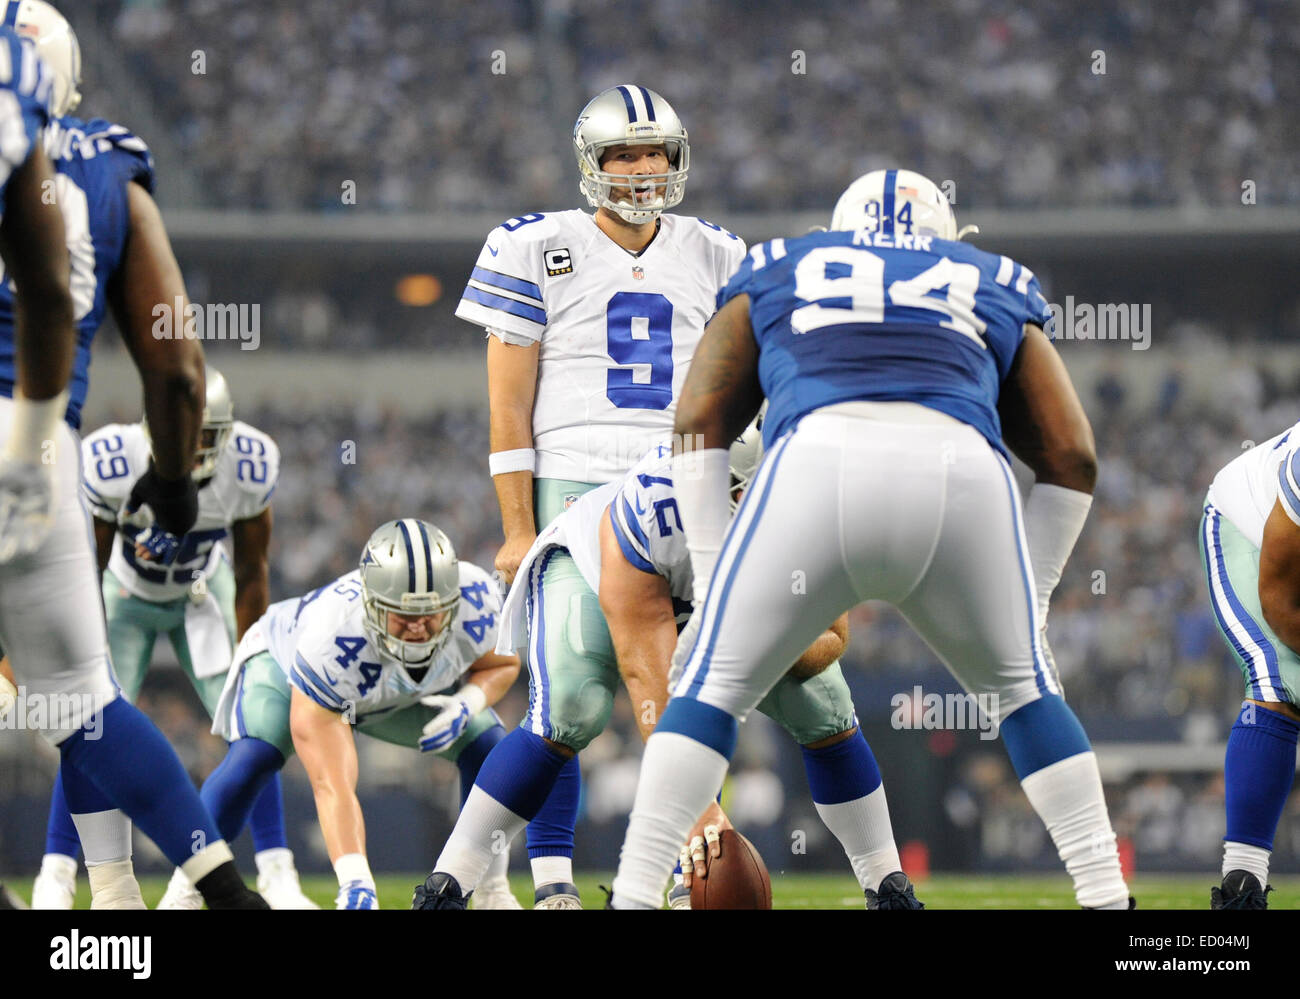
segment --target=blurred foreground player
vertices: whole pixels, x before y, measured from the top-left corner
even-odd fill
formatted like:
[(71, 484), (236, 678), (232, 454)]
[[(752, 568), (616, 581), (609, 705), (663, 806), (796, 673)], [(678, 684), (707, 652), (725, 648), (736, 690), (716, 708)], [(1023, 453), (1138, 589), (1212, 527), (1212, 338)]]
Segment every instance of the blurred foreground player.
[[(1048, 828), (1084, 908), (1128, 908), (1129, 902), (1094, 754), (1042, 649), (1046, 604), (1086, 517), (1097, 470), (1091, 431), (1062, 364), (1041, 330), (1050, 315), (1032, 272), (1011, 260), (961, 244), (947, 198), (922, 175), (890, 169), (860, 177), (836, 204), (830, 231), (755, 246), (720, 296), (720, 308), (697, 349), (678, 409), (674, 433), (703, 435), (703, 451), (679, 455), (673, 462), (677, 499), (694, 569), (695, 612), (674, 653), (673, 697), (648, 743), (612, 899), (617, 908), (654, 907), (684, 834), (720, 786), (735, 745), (737, 726), (827, 623), (864, 599), (883, 599), (897, 606), (969, 691), (989, 703), (1027, 797)], [(731, 523), (727, 507), (727, 448), (767, 396), (770, 403), (763, 436), (769, 452)], [(1023, 512), (1003, 440), (1038, 476)]]
[[(9, 281), (0, 286), (0, 520), (0, 639), (26, 701), (28, 727), (38, 728), (59, 748), (68, 803), (84, 844), (91, 883), (100, 907), (144, 908), (131, 869), (130, 824), (116, 806), (128, 813), (170, 859), (188, 869), (213, 908), (266, 908), (265, 901), (247, 889), (175, 754), (157, 729), (120, 695), (109, 665), (87, 515), (80, 499), (79, 442), (75, 433), (86, 390), (90, 343), (110, 292), (95, 256), (83, 254), (85, 190), (58, 182), (40, 141), (54, 95), (75, 97), (75, 88), (56, 78), (10, 26), (30, 27), (33, 15), (60, 31), (69, 52), (77, 53), (66, 24), (47, 4), (6, 2), (0, 17), (0, 89), (5, 93), (4, 208), (0, 247)], [(144, 381), (146, 408), (159, 428), (152, 465), (132, 495), (132, 509), (148, 504), (164, 533), (183, 534), (195, 517), (195, 489), (188, 475), (197, 436), (203, 380), (202, 352), (194, 341), (158, 341), (128, 321), (122, 330)], [(117, 243), (124, 260), (113, 293), (125, 315), (137, 319), (183, 286), (151, 200), (139, 216), (128, 215), (125, 169), (121, 185), (104, 196), (116, 198), (124, 228)]]

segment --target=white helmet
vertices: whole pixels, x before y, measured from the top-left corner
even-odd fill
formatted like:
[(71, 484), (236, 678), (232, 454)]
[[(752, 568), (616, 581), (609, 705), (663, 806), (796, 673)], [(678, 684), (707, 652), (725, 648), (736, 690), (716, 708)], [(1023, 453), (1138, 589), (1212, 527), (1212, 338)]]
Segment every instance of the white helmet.
[(858, 178), (844, 192), (835, 205), (830, 225), (832, 231), (865, 231), (896, 235), (923, 235), (957, 241), (970, 232), (978, 233), (978, 227), (971, 225), (959, 231), (947, 196), (927, 177), (909, 170), (877, 170)]
[(76, 35), (67, 21), (53, 6), (43, 0), (0, 0), (0, 23), (13, 28), (16, 33), (33, 41), (39, 55), (53, 72), (53, 114), (58, 117), (71, 113), (80, 104), (81, 56)]
[(749, 486), (760, 464), (764, 451), (762, 439), (762, 429), (767, 407), (766, 400), (756, 417), (740, 436), (732, 443), (729, 452), (730, 488), (730, 508), (733, 516), (737, 511), (742, 494)]
[[(579, 115), (573, 131), (574, 149), (581, 175), (580, 189), (593, 207), (609, 209), (631, 224), (642, 224), (654, 220), (661, 212), (675, 207), (683, 198), (689, 166), (689, 146), (687, 133), (676, 113), (665, 99), (653, 91), (637, 85), (626, 84), (607, 89), (590, 101)], [(627, 175), (608, 173), (602, 169), (601, 158), (605, 150), (613, 146), (663, 144), (670, 167), (669, 173), (639, 176), (642, 185), (653, 185), (657, 196), (647, 203), (615, 202), (610, 196), (615, 185), (626, 189), (630, 183)]]

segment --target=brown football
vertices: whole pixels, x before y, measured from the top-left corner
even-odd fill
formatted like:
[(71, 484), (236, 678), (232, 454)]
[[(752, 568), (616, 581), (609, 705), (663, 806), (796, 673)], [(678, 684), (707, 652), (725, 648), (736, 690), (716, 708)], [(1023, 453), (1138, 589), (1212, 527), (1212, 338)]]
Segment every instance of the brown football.
[(772, 906), (772, 893), (769, 873), (759, 852), (745, 837), (733, 829), (724, 829), (720, 836), (721, 854), (717, 859), (709, 858), (707, 864), (708, 876), (704, 879), (692, 878), (691, 897), (691, 910), (770, 910)]

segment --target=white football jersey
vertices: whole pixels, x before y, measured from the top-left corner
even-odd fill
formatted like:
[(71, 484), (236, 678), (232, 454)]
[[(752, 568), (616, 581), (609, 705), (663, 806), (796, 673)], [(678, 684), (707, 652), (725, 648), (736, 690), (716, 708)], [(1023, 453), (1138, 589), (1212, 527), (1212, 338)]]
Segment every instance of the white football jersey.
[[(228, 535), (232, 522), (255, 517), (268, 507), (279, 476), (279, 448), (268, 434), (246, 423), (236, 421), (213, 475), (198, 489), (199, 509), (195, 525), (182, 539), (175, 561), (167, 567), (136, 558), (133, 539), (143, 530), (136, 526), (123, 526), (115, 538), (108, 568), (131, 594), (156, 603), (189, 596), (194, 580), (210, 576), (223, 556), (219, 545)], [(85, 438), (82, 446), (83, 492), (93, 515), (100, 520), (115, 523), (137, 480), (149, 469), (150, 445), (141, 424), (109, 424)]]
[(540, 341), (539, 374), (533, 411), (533, 431), (537, 476), (602, 484), (619, 478), (652, 445), (671, 434), (676, 401), (700, 336), (715, 310), (717, 295), (746, 254), (744, 242), (701, 218), (662, 214), (658, 235), (639, 256), (622, 249), (600, 230), (589, 212), (573, 210), (520, 216), (491, 231), (455, 313), (463, 319), (506, 334), (511, 341)]
[(304, 596), (272, 604), (260, 621), (268, 650), (284, 672), (290, 683), (326, 709), (347, 715), (354, 724), (416, 703), (421, 697), (440, 692), (456, 683), (474, 662), (495, 648), (501, 604), (500, 591), (492, 578), (481, 568), (464, 560), (459, 562), (461, 599), (450, 640), (436, 653), (423, 677), (414, 681), (404, 668), (379, 655), (366, 633), (359, 571), (352, 572)]
[[(1225, 465), (1214, 478), (1207, 499), (1257, 548), (1261, 548), (1264, 526), (1276, 500), (1281, 500), (1284, 509), (1294, 522), (1300, 524), (1300, 452), (1300, 422), (1286, 431), (1252, 448)], [(1287, 484), (1282, 488), (1283, 477)]]
[(654, 446), (622, 478), (585, 493), (540, 533), (519, 568), (504, 605), (499, 652), (506, 654), (526, 645), (526, 605), (530, 574), (545, 552), (552, 547), (567, 548), (584, 580), (593, 592), (599, 593), (601, 571), (600, 522), (608, 508), (614, 535), (627, 561), (639, 570), (664, 577), (668, 582), (679, 626), (689, 619), (692, 607), (693, 571), (679, 515), (671, 476), (672, 444), (663, 443)]

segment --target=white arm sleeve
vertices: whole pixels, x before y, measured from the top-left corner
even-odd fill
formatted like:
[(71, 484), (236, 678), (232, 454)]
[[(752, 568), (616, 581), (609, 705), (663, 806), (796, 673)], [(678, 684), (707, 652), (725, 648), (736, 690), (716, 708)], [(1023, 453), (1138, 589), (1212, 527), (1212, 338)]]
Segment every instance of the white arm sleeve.
[(1064, 566), (1078, 539), (1092, 503), (1090, 494), (1054, 485), (1039, 483), (1032, 488), (1025, 503), (1025, 528), (1038, 599), (1040, 626), (1045, 619), (1049, 600), (1060, 579)]
[(703, 603), (730, 519), (728, 496), (729, 478), (729, 451), (720, 447), (675, 455), (672, 460), (672, 475), (678, 508), (687, 540), (694, 576), (694, 601), (697, 607)]

